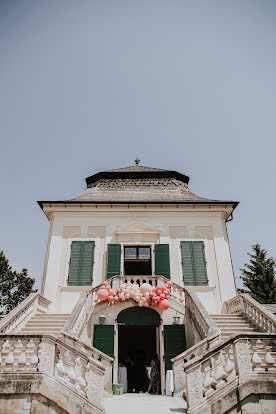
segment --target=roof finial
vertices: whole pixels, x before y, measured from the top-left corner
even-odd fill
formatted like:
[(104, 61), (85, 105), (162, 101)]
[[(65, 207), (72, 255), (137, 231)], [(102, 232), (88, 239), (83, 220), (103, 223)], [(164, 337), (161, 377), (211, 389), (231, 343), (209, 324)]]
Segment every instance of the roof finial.
[(138, 166), (141, 160), (140, 160), (137, 156), (135, 160), (134, 160), (137, 166)]

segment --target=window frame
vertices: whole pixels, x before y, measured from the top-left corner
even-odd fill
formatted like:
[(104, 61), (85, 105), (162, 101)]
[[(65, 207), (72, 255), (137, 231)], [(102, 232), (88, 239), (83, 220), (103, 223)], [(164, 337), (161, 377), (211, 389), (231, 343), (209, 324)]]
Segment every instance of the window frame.
[[(123, 276), (127, 276), (125, 275), (124, 262), (124, 255), (125, 247), (150, 247), (151, 255), (151, 259), (150, 257), (151, 262), (151, 266), (152, 274), (148, 276), (154, 276), (155, 274), (155, 264), (154, 257), (155, 259), (154, 252), (154, 247), (156, 243), (135, 243), (128, 242), (130, 243), (121, 243), (122, 248), (121, 251), (121, 275)], [(136, 259), (132, 259), (134, 260), (129, 260), (129, 262), (134, 261), (136, 261)], [(144, 262), (148, 260), (146, 260), (141, 260), (141, 262)]]

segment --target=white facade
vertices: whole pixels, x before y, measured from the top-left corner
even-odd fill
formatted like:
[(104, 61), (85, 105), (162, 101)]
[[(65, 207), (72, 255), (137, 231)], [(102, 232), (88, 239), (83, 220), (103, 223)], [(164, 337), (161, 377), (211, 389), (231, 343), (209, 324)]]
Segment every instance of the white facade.
[[(70, 313), (76, 303), (81, 292), (89, 290), (89, 286), (68, 286), (68, 271), (72, 240), (91, 240), (95, 241), (93, 276), (92, 286), (97, 286), (105, 280), (107, 243), (119, 243), (123, 245), (153, 245), (157, 243), (169, 243), (170, 258), (171, 280), (183, 287), (183, 276), (180, 247), (181, 241), (194, 240), (204, 241), (204, 245), (208, 282), (208, 286), (199, 286), (189, 287), (197, 294), (209, 313), (220, 313), (224, 302), (235, 296), (236, 292), (229, 245), (226, 228), (226, 220), (232, 212), (232, 206), (219, 204), (201, 205), (165, 205), (134, 204), (126, 205), (121, 204), (68, 205), (44, 203), (43, 209), (50, 222), (49, 234), (41, 294), (53, 302), (51, 312), (58, 313)], [(153, 262), (153, 276), (154, 274), (154, 259)], [(120, 272), (123, 273), (123, 265)]]

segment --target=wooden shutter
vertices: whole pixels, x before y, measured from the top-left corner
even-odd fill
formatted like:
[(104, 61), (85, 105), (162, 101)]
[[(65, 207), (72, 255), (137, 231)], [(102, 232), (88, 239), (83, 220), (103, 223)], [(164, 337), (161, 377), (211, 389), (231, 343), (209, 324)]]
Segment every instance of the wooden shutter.
[(185, 327), (184, 325), (164, 325), (164, 337), (165, 359), (165, 369), (168, 370), (172, 369), (171, 359), (180, 354), (186, 350)]
[(93, 267), (94, 257), (94, 249), (95, 241), (73, 241), (71, 245), (71, 253), (69, 266), (68, 285), (71, 286), (88, 286), (92, 284)]
[(94, 324), (93, 346), (102, 352), (112, 357), (113, 357), (114, 353), (114, 325), (98, 325)]
[(121, 245), (119, 244), (108, 244), (107, 247), (107, 267), (106, 278), (108, 279), (114, 276), (120, 275), (121, 259)]
[(192, 242), (188, 241), (186, 241), (181, 243), (182, 264), (184, 283), (184, 285), (189, 286), (194, 286), (195, 284), (194, 276), (194, 272), (192, 256)]
[(169, 279), (170, 279), (170, 266), (169, 249), (169, 245), (167, 244), (155, 244), (155, 275), (161, 275)]
[(201, 241), (184, 241), (181, 243), (182, 265), (183, 271), (184, 285), (189, 286), (204, 286), (208, 285), (205, 257), (204, 250), (204, 243)]
[(208, 285), (208, 282), (206, 268), (206, 264), (204, 250), (204, 243), (201, 241), (196, 241), (194, 242), (193, 243), (193, 260), (195, 276), (196, 286), (204, 286)]

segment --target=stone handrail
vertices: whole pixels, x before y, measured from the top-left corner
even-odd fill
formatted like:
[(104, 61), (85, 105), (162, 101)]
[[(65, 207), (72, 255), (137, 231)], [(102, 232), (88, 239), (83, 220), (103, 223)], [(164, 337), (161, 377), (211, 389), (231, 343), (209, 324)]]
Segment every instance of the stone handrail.
[(213, 335), (218, 330), (213, 320), (201, 302), (196, 294), (190, 291), (188, 287), (184, 288), (185, 294), (185, 307), (188, 312), (191, 319), (194, 323), (200, 335), (201, 339), (207, 338), (207, 336)]
[[(227, 394), (227, 385), (233, 390), (233, 382), (237, 381), (236, 388), (244, 375), (256, 376), (256, 380), (260, 381), (262, 374), (276, 373), (276, 354), (275, 350), (276, 338), (276, 334), (252, 333), (248, 334), (240, 334), (229, 338), (204, 354), (191, 360), (184, 364), (184, 368), (186, 376), (186, 384), (187, 388), (186, 395), (188, 410), (190, 414), (201, 412), (205, 412), (203, 408), (208, 407), (210, 412), (210, 408), (213, 403)], [(225, 394), (221, 391), (225, 388)]]
[(224, 307), (225, 313), (241, 313), (251, 322), (262, 332), (275, 333), (276, 331), (276, 317), (269, 311), (263, 307), (260, 303), (255, 300), (248, 294), (241, 294), (225, 302)]
[(37, 293), (31, 293), (28, 297), (12, 310), (1, 320), (0, 325), (0, 333), (6, 333), (17, 332), (35, 313), (39, 312), (43, 312), (47, 313), (49, 304), (52, 302)]
[(33, 375), (40, 374), (46, 374), (65, 387), (75, 396), (80, 398), (83, 406), (85, 401), (95, 408), (88, 412), (103, 412), (104, 378), (104, 373), (105, 369), (102, 363), (87, 355), (82, 350), (78, 349), (72, 344), (68, 344), (61, 340), (48, 335), (18, 335), (7, 334), (5, 335), (0, 335), (0, 373), (2, 377), (7, 373), (12, 374), (28, 373)]
[(221, 331), (217, 327), (205, 308), (198, 298), (196, 294), (191, 292), (188, 287), (184, 288), (185, 298), (186, 322), (189, 318), (190, 321), (202, 340), (198, 342), (182, 353), (171, 359), (173, 368), (175, 385), (174, 383), (174, 396), (181, 396), (186, 394), (186, 379), (184, 369), (185, 363), (195, 357), (203, 355), (208, 350), (215, 346), (219, 343)]
[(91, 357), (96, 360), (101, 362), (105, 369), (104, 376), (104, 393), (106, 397), (112, 395), (112, 368), (114, 359), (106, 354), (95, 348), (89, 344), (87, 344), (79, 339), (76, 338), (67, 333), (62, 332), (62, 338), (63, 342), (67, 344), (84, 353), (87, 357)]

